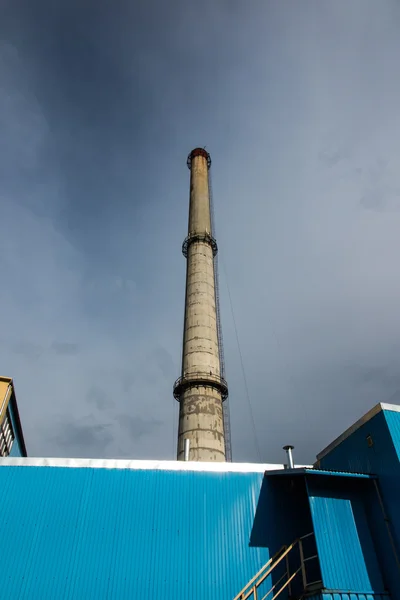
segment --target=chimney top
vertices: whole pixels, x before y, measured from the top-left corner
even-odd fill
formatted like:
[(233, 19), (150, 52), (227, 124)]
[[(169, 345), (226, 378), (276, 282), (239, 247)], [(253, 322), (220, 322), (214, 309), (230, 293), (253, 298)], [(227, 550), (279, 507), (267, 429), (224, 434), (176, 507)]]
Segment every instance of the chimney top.
[(191, 151), (187, 159), (187, 165), (190, 170), (191, 166), (191, 163), (193, 158), (197, 156), (201, 156), (205, 158), (206, 159), (208, 168), (210, 168), (211, 164), (211, 159), (210, 154), (204, 149), (206, 148), (200, 148), (198, 147)]

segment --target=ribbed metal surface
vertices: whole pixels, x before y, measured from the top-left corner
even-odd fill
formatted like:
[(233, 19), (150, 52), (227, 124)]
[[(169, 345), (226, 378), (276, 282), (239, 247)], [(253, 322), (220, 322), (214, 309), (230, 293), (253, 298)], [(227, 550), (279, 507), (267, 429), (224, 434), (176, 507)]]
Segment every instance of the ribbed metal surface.
[(320, 593), (317, 593), (311, 596), (307, 596), (307, 600), (390, 600), (390, 594), (370, 594), (350, 593), (352, 594), (341, 592), (333, 592), (331, 593), (324, 592)]
[(398, 459), (400, 460), (400, 412), (388, 411), (384, 410), (384, 416), (389, 429), (394, 446), (396, 450)]
[(394, 474), (399, 464), (398, 456), (393, 451), (393, 444), (392, 435), (389, 429), (387, 420), (393, 420), (394, 424), (399, 413), (384, 410), (380, 412), (353, 433), (320, 460), (320, 469), (337, 470), (375, 474), (379, 476)]
[(369, 479), (375, 476), (363, 473), (359, 473), (344, 471), (325, 470), (315, 469), (305, 469), (306, 474), (327, 476), (346, 477), (354, 478), (359, 479)]
[(340, 477), (346, 477), (354, 479), (372, 479), (376, 477), (370, 474), (362, 473), (357, 473), (346, 471), (322, 470), (320, 469), (310, 468), (302, 468), (286, 469), (269, 472), (265, 473), (267, 477), (292, 477), (306, 475), (317, 476)]
[(6, 516), (0, 522), (2, 578), (2, 596), (6, 598), (31, 599), (150, 598), (165, 599), (188, 598), (202, 600), (233, 597), (269, 558), (268, 549), (249, 548), (249, 540), (263, 475), (259, 473), (223, 473), (36, 467), (1, 467), (0, 472), (0, 496)]
[(356, 498), (332, 497), (314, 496), (310, 494), (310, 504), (323, 582), (325, 588), (336, 590), (353, 591), (366, 593), (371, 592), (383, 592), (384, 588), (382, 581), (378, 564), (363, 507), (360, 500)]
[(397, 556), (400, 557), (400, 464), (399, 459), (400, 437), (400, 430), (399, 413), (391, 410), (384, 409), (359, 428), (321, 459), (320, 463), (323, 469), (340, 469), (352, 471), (360, 471), (377, 474), (385, 512), (390, 521), (384, 521), (385, 517), (379, 503), (376, 512), (376, 542), (380, 547), (385, 549), (385, 559), (383, 563), (383, 569), (394, 599), (400, 600), (400, 574), (391, 542), (388, 533), (387, 526), (393, 537), (396, 548)]

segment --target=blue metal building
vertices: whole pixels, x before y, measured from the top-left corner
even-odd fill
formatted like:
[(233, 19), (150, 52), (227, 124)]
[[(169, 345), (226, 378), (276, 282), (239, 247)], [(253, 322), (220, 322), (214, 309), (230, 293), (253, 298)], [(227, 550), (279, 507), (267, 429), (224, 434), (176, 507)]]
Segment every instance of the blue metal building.
[[(391, 591), (394, 598), (400, 598), (400, 407), (395, 405), (379, 404), (345, 432), (317, 456), (317, 466), (326, 469), (341, 469), (353, 472), (361, 472), (371, 475), (371, 484), (363, 492), (359, 491), (359, 496), (362, 500), (366, 509), (370, 530), (373, 537), (376, 552), (380, 561), (382, 576), (387, 589)], [(357, 532), (361, 537), (363, 529), (356, 521)]]
[(4, 458), (0, 460), (0, 492), (3, 508), (0, 530), (2, 542), (2, 588), (4, 596), (14, 598), (121, 599), (144, 596), (163, 599), (189, 598), (202, 600), (244, 598), (309, 598), (313, 600), (399, 600), (400, 581), (399, 554), (399, 491), (400, 407), (379, 405), (319, 455), (315, 466), (290, 469), (279, 465), (253, 465), (226, 463), (159, 462)]

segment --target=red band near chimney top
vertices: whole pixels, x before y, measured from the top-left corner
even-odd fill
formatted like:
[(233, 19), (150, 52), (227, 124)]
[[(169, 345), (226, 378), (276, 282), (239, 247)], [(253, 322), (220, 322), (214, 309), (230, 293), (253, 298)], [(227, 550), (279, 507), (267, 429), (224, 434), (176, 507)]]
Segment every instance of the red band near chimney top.
[(208, 152), (203, 148), (195, 148), (189, 155), (187, 161), (187, 165), (190, 170), (191, 166), (191, 163), (193, 158), (197, 156), (201, 156), (206, 159), (208, 168), (210, 168), (211, 164), (211, 158)]

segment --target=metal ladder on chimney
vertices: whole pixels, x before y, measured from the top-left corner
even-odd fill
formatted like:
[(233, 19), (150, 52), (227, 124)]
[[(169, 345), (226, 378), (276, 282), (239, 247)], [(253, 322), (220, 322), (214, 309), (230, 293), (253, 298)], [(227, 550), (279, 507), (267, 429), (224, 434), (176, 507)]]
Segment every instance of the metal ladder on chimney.
[[(221, 377), (225, 378), (225, 366), (224, 349), (221, 322), (220, 309), (219, 279), (218, 258), (218, 254), (215, 254), (214, 259), (214, 276), (215, 298), (216, 310), (217, 332), (219, 353), (220, 365), (220, 373)], [(227, 398), (223, 403), (223, 416), (225, 443), (225, 447), (226, 461), (232, 462), (231, 434), (230, 417), (229, 398)], [(211, 170), (209, 170), (208, 176), (210, 207), (211, 229), (211, 234), (214, 238), (216, 236), (215, 229), (215, 218), (213, 197), (211, 175)]]
[[(246, 600), (250, 598), (252, 600), (274, 600), (286, 589), (289, 597), (292, 597), (292, 585), (296, 577), (301, 576), (302, 582), (302, 592), (299, 596), (299, 600), (306, 594), (318, 589), (323, 585), (321, 580), (311, 582), (307, 580), (307, 563), (312, 560), (318, 559), (318, 554), (306, 558), (304, 555), (303, 541), (315, 534), (311, 533), (297, 539), (293, 543), (288, 546), (283, 546), (258, 572), (246, 585), (237, 596), (233, 600)], [(269, 588), (265, 594), (261, 594), (261, 587), (280, 565), (285, 567), (283, 575)], [(290, 558), (298, 548), (299, 554), (299, 559), (300, 565), (293, 570), (290, 567)]]

